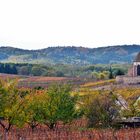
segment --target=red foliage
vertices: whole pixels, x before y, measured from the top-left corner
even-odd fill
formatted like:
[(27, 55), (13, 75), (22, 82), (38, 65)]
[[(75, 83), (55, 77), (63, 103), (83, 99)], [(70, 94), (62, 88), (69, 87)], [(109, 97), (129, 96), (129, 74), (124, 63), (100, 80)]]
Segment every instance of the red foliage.
[[(48, 130), (44, 128), (38, 128), (33, 131), (29, 128), (26, 128), (22, 129), (12, 129), (8, 134), (8, 140), (20, 140), (18, 139), (27, 140), (140, 140), (140, 129), (122, 129), (117, 131), (109, 130), (81, 130), (83, 131), (75, 130), (71, 131), (65, 130)], [(2, 132), (1, 130), (0, 135), (3, 139), (4, 134), (3, 130)]]
[[(134, 129), (124, 129), (116, 130), (116, 131), (112, 129), (97, 130), (93, 129), (78, 130), (76, 127), (84, 127), (86, 124), (86, 120), (76, 120), (78, 121), (74, 121), (72, 124), (68, 125), (65, 126), (60, 123), (56, 129), (54, 130), (50, 130), (45, 126), (39, 126), (33, 131), (28, 127), (27, 126), (21, 129), (16, 128), (12, 128), (10, 132), (8, 134), (8, 140), (140, 140), (140, 128)], [(3, 139), (4, 133), (2, 129), (0, 129), (0, 139)]]
[(40, 87), (38, 86), (42, 87), (47, 88), (50, 83), (56, 82), (60, 82), (64, 83), (69, 82), (73, 84), (74, 85), (79, 85), (83, 84), (83, 82), (80, 78), (76, 78), (62, 77), (47, 77), (43, 76), (45, 77), (41, 76), (24, 76), (20, 75), (4, 74), (0, 74), (0, 78), (5, 80), (10, 79), (18, 79), (19, 83), (18, 85), (21, 89), (21, 87), (29, 88)]

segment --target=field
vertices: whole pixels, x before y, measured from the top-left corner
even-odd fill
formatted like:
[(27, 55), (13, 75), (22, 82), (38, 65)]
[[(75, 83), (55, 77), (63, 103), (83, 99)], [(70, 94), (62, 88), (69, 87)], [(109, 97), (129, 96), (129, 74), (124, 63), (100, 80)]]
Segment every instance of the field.
[(42, 87), (47, 88), (49, 84), (57, 82), (65, 83), (69, 83), (73, 85), (73, 86), (77, 86), (77, 87), (81, 86), (81, 88), (88, 88), (93, 89), (94, 87), (94, 89), (106, 86), (115, 84), (115, 79), (109, 80), (101, 80), (97, 82), (93, 82), (92, 80), (88, 81), (84, 81), (86, 80), (81, 78), (63, 77), (51, 77), (35, 76), (26, 76), (20, 75), (4, 74), (0, 74), (0, 78), (5, 79), (18, 79), (19, 83), (18, 86), (21, 87), (29, 88), (40, 87), (38, 86)]
[(73, 84), (71, 85), (76, 85), (76, 86), (80, 85), (84, 83), (82, 80), (83, 79), (77, 78), (61, 77), (51, 77), (31, 76), (16, 75), (8, 74), (0, 74), (0, 78), (5, 79), (18, 79), (19, 83), (18, 86), (21, 87), (29, 88), (40, 87), (47, 88), (49, 84), (57, 82), (68, 83)]

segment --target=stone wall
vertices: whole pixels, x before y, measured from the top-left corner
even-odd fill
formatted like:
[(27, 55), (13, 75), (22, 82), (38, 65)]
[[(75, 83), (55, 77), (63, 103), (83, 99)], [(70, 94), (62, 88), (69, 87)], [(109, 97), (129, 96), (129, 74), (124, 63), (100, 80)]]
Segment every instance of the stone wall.
[(135, 77), (127, 76), (118, 76), (117, 75), (116, 80), (117, 83), (130, 84), (140, 84), (140, 76)]

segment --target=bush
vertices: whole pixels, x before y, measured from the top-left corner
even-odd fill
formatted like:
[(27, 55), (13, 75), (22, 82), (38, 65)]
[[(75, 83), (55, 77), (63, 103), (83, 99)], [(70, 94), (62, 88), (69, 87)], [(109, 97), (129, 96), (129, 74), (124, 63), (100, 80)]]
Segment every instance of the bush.
[(111, 92), (102, 92), (97, 94), (96, 94), (91, 102), (87, 105), (88, 109), (87, 110), (86, 115), (88, 119), (88, 127), (103, 128), (109, 127), (113, 127), (113, 126), (115, 119), (119, 117), (119, 109), (120, 109), (119, 105), (116, 104), (117, 99), (116, 95), (115, 95)]

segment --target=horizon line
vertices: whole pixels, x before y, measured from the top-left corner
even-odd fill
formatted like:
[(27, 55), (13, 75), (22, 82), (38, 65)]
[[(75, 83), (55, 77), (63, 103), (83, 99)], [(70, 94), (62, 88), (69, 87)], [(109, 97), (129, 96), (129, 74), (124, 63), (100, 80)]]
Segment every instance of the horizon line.
[(29, 51), (37, 50), (41, 50), (49, 48), (64, 48), (69, 47), (73, 48), (71, 47), (78, 48), (83, 48), (92, 49), (103, 48), (112, 47), (127, 46), (140, 46), (140, 44), (122, 44), (120, 45), (110, 45), (102, 46), (98, 47), (100, 46), (96, 47), (87, 47), (79, 45), (80, 46), (68, 45), (62, 45), (50, 46), (42, 48), (34, 49), (25, 49), (21, 47), (16, 47), (8, 45), (0, 45), (0, 48), (12, 48), (24, 50), (31, 50)]

